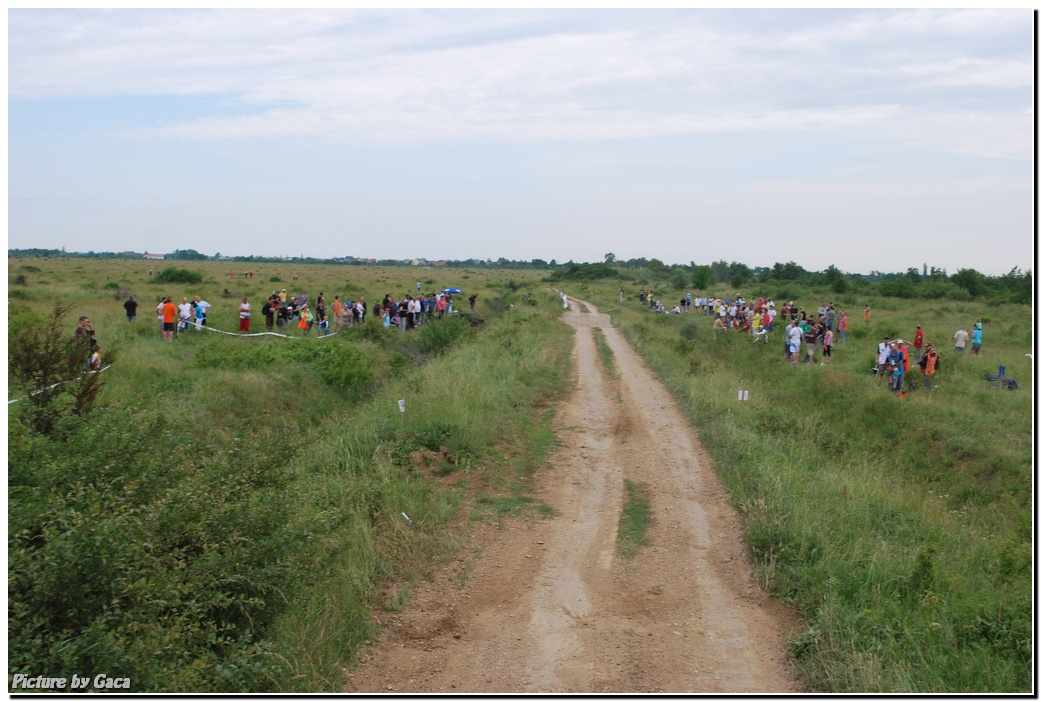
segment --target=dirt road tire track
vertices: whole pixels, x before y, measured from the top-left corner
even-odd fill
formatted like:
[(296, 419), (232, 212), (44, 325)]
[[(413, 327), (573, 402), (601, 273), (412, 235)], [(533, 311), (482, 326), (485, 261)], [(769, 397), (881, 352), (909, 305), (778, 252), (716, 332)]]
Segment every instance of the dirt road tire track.
[[(785, 693), (801, 690), (786, 657), (785, 637), (799, 629), (798, 618), (760, 591), (742, 543), (737, 519), (697, 440), (672, 398), (595, 307), (574, 299), (563, 319), (575, 328), (574, 362), (577, 388), (556, 415), (562, 445), (538, 477), (538, 496), (555, 510), (554, 518), (507, 519), (501, 527), (486, 522), (474, 529), (470, 548), (430, 584), (415, 588), (408, 607), (389, 621), (384, 637), (351, 676), (347, 692), (538, 693), (655, 692)], [(652, 517), (647, 544), (631, 562), (617, 556), (615, 542), (626, 479), (647, 486)], [(601, 328), (614, 356), (617, 379), (606, 377), (593, 338), (592, 328)]]

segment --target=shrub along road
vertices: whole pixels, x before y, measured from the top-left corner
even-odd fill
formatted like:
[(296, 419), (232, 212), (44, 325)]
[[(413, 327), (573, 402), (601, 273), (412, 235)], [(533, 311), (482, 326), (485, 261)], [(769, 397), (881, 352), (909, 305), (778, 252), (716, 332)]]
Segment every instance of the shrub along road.
[[(530, 517), (476, 525), (469, 546), (429, 584), (412, 589), (409, 604), (386, 622), (385, 635), (350, 676), (347, 692), (526, 693), (666, 692), (781, 693), (801, 690), (787, 661), (786, 636), (799, 632), (799, 619), (759, 589), (741, 539), (737, 519), (695, 436), (671, 396), (603, 316), (592, 305), (575, 300), (563, 319), (576, 329), (573, 356), (577, 388), (556, 414), (561, 445), (538, 477), (536, 495), (554, 510), (553, 518)], [(619, 556), (615, 541), (628, 481), (642, 487), (649, 497), (650, 520), (646, 545), (630, 560)], [(593, 328), (600, 328), (613, 354), (614, 374), (606, 375), (593, 338)]]

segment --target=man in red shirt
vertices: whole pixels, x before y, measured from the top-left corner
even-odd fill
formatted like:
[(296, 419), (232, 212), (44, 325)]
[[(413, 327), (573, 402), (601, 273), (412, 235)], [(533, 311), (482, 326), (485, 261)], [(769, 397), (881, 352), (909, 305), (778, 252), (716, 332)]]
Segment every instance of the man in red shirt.
[(923, 333), (920, 325), (916, 325), (916, 330), (913, 343), (914, 351), (914, 359), (916, 364), (920, 361), (923, 347)]

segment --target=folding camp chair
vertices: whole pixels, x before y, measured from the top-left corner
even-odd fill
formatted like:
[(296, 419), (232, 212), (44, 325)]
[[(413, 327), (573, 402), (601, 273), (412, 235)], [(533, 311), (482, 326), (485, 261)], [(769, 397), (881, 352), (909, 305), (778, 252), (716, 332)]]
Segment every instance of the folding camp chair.
[(984, 379), (989, 382), (994, 383), (1001, 385), (1004, 378), (1005, 370), (1005, 365), (999, 365), (999, 369), (996, 376), (990, 374), (986, 372), (984, 374)]

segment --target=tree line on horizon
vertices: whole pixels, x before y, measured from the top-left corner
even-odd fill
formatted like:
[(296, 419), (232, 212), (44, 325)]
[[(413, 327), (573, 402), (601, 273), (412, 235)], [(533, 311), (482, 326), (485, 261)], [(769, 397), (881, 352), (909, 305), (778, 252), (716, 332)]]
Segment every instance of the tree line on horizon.
[[(988, 276), (972, 268), (960, 268), (950, 276), (944, 268), (923, 266), (921, 271), (912, 267), (903, 272), (846, 273), (831, 265), (823, 271), (810, 271), (792, 261), (784, 263), (776, 262), (770, 267), (751, 267), (744, 263), (719, 260), (708, 264), (666, 264), (655, 258), (635, 258), (621, 261), (612, 253), (606, 253), (603, 262), (589, 263), (546, 261), (542, 259), (523, 261), (500, 258), (496, 261), (472, 259), (446, 261), (443, 267), (454, 268), (481, 265), (495, 265), (505, 268), (549, 270), (548, 280), (557, 282), (590, 280), (614, 277), (636, 280), (638, 270), (657, 277), (666, 277), (673, 287), (705, 290), (714, 285), (725, 285), (733, 288), (766, 283), (803, 283), (828, 289), (839, 295), (854, 291), (876, 293), (884, 297), (991, 301), (1030, 304), (1033, 299), (1032, 270), (1022, 271), (1017, 267), (1002, 276)], [(232, 262), (317, 264), (411, 266), (411, 260), (377, 260), (374, 265), (367, 260), (346, 257), (325, 259), (308, 257), (286, 259), (251, 255), (230, 257)], [(108, 252), (66, 252), (62, 249), (9, 249), (9, 257), (46, 257), (133, 258), (127, 254)], [(218, 253), (211, 257), (192, 249), (187, 249), (165, 254), (165, 261), (230, 260)]]

